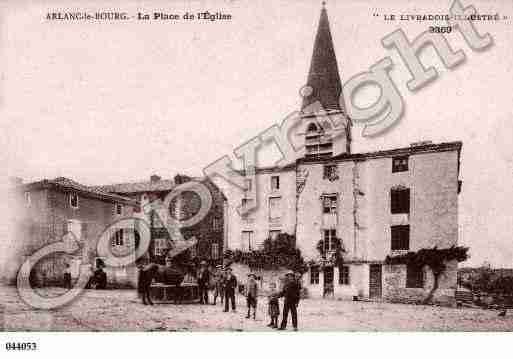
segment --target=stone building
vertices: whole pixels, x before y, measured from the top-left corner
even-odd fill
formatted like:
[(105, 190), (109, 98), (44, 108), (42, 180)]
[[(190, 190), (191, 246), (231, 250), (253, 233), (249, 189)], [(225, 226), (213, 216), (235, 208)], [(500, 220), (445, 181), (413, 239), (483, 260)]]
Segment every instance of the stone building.
[[(130, 217), (137, 209), (137, 204), (134, 200), (114, 194), (92, 189), (65, 177), (60, 177), (50, 180), (46, 179), (39, 181), (25, 184), (18, 182), (10, 189), (10, 202), (16, 215), (13, 219), (15, 230), (13, 244), (16, 248), (11, 252), (9, 278), (12, 281), (21, 265), (26, 259), (45, 246), (52, 243), (62, 241), (65, 235), (69, 233), (73, 234), (79, 244), (79, 250), (71, 255), (58, 253), (46, 257), (36, 264), (31, 274), (32, 282), (38, 285), (61, 284), (66, 263), (70, 265), (72, 277), (78, 277), (80, 265), (88, 265), (94, 270), (99, 262), (97, 247), (99, 238), (111, 224), (124, 217)], [(108, 283), (118, 285), (133, 285), (135, 281), (135, 267), (107, 269)], [(129, 250), (137, 245), (135, 233), (128, 231), (121, 231), (112, 234), (112, 246)]]
[[(257, 168), (254, 176), (247, 176), (246, 191), (230, 185), (224, 190), (228, 200), (228, 231), (227, 248), (248, 251), (257, 248), (268, 238), (283, 232), (296, 235), (296, 246), (301, 249), (304, 258), (312, 264), (302, 282), (311, 296), (382, 298), (393, 300), (417, 300), (425, 296), (432, 286), (433, 276), (429, 269), (402, 265), (385, 265), (386, 257), (426, 248), (448, 248), (458, 243), (458, 203), (461, 142), (439, 143), (421, 142), (401, 148), (365, 153), (351, 153), (351, 122), (345, 114), (344, 105), (341, 101), (342, 88), (326, 10), (322, 8), (307, 84), (311, 87), (310, 96), (306, 96), (301, 107), (304, 145), (295, 162), (283, 167)], [(450, 262), (441, 277), (435, 300), (451, 302), (456, 288), (457, 263)], [(343, 266), (335, 266), (322, 258), (317, 247), (322, 239), (323, 252), (330, 254), (339, 239), (343, 248)], [(239, 209), (256, 203), (256, 209), (239, 216)], [(313, 106), (314, 102), (322, 105), (322, 112)], [(323, 125), (336, 122), (336, 127)]]
[[(151, 239), (149, 251), (149, 256), (153, 261), (163, 263), (168, 252), (174, 246), (172, 236), (167, 228), (168, 224), (164, 223), (155, 210), (145, 211), (144, 208), (156, 201), (164, 201), (167, 196), (181, 184), (193, 182), (199, 182), (207, 188), (212, 198), (212, 203), (206, 214), (198, 223), (180, 228), (181, 233), (186, 240), (193, 237), (197, 238), (197, 243), (187, 251), (192, 259), (206, 260), (213, 264), (221, 263), (225, 239), (225, 216), (226, 198), (216, 185), (207, 178), (196, 178), (183, 175), (177, 175), (172, 179), (163, 179), (156, 175), (152, 175), (148, 181), (125, 183), (101, 186), (96, 188), (106, 192), (115, 194), (130, 198), (140, 203), (142, 210), (140, 214), (146, 219), (150, 226), (151, 232)], [(173, 199), (165, 210), (170, 212), (174, 219), (182, 221), (188, 220), (197, 213), (202, 205), (200, 198), (194, 191), (184, 191)]]

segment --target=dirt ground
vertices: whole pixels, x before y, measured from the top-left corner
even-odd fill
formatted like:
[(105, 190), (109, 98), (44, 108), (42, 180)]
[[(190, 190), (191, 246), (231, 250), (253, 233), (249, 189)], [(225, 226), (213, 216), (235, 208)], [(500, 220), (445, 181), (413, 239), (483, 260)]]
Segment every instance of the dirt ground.
[[(237, 312), (223, 313), (222, 305), (176, 304), (157, 304), (153, 306), (143, 306), (136, 296), (135, 290), (87, 290), (77, 299), (65, 307), (49, 311), (32, 309), (20, 300), (14, 287), (0, 287), (0, 302), (3, 315), (0, 321), (6, 331), (269, 331), (266, 303), (266, 298), (260, 297), (256, 320), (245, 318), (246, 310), (244, 298), (239, 295)], [(299, 303), (299, 330), (304, 331), (318, 331), (323, 330), (342, 331), (513, 331), (513, 312), (509, 312), (505, 317), (497, 317), (497, 311), (468, 308), (455, 308), (370, 302), (359, 302), (313, 299), (306, 299)], [(292, 329), (289, 322), (288, 330)]]

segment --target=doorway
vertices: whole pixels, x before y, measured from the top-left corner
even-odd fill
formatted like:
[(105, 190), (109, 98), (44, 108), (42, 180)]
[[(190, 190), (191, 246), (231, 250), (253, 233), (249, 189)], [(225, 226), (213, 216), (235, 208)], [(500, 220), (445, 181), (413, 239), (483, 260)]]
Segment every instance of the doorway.
[(382, 264), (371, 264), (369, 268), (369, 298), (381, 298), (382, 294)]
[(324, 276), (324, 280), (323, 297), (332, 296), (334, 295), (334, 272), (333, 267), (325, 267), (323, 272)]

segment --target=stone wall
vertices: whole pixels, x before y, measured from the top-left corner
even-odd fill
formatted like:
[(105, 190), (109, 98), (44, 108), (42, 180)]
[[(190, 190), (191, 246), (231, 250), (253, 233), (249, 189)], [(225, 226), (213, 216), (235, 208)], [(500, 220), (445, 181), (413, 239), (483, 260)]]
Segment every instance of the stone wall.
[[(383, 265), (383, 298), (391, 302), (410, 303), (421, 303), (427, 297), (433, 286), (434, 281), (434, 277), (431, 270), (426, 265), (423, 269), (424, 273), (424, 284), (422, 288), (406, 288), (406, 265)], [(439, 287), (435, 292), (433, 298), (433, 303), (443, 305), (455, 305), (456, 278), (457, 274), (457, 261), (451, 261), (446, 264), (447, 267), (444, 273), (439, 277)]]

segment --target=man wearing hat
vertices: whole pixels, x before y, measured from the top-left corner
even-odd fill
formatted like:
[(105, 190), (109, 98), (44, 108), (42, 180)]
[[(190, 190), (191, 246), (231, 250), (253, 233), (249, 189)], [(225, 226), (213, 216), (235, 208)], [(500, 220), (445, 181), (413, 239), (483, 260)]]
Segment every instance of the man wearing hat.
[(278, 297), (284, 297), (284, 301), (283, 314), (281, 325), (277, 330), (285, 330), (287, 325), (289, 310), (292, 317), (292, 323), (294, 328), (297, 332), (298, 323), (297, 325), (297, 306), (299, 302), (300, 296), (300, 286), (298, 281), (295, 277), (294, 271), (290, 271), (286, 273), (286, 279), (283, 290), (279, 293)]
[(198, 272), (197, 279), (199, 293), (200, 299), (200, 304), (208, 304), (208, 287), (210, 280), (210, 273), (207, 267), (207, 265), (206, 261), (201, 261), (200, 266), (200, 268)]
[(253, 319), (256, 319), (256, 311), (257, 303), (258, 289), (256, 280), (256, 276), (254, 273), (250, 273), (249, 275), (248, 273), (248, 280), (246, 288), (246, 295), (248, 312), (246, 318), (250, 319), (250, 313), (252, 307), (253, 309)]
[(215, 306), (217, 299), (217, 297), (219, 297), (222, 305), (224, 301), (224, 296), (225, 276), (224, 272), (222, 269), (222, 265), (218, 265), (214, 274), (214, 294), (213, 303)]
[(227, 269), (226, 267), (225, 289), (225, 307), (224, 312), (228, 312), (229, 310), (229, 301), (231, 301), (232, 311), (236, 311), (235, 297), (235, 293), (237, 286), (237, 280), (235, 276), (233, 275), (232, 270), (229, 266)]

